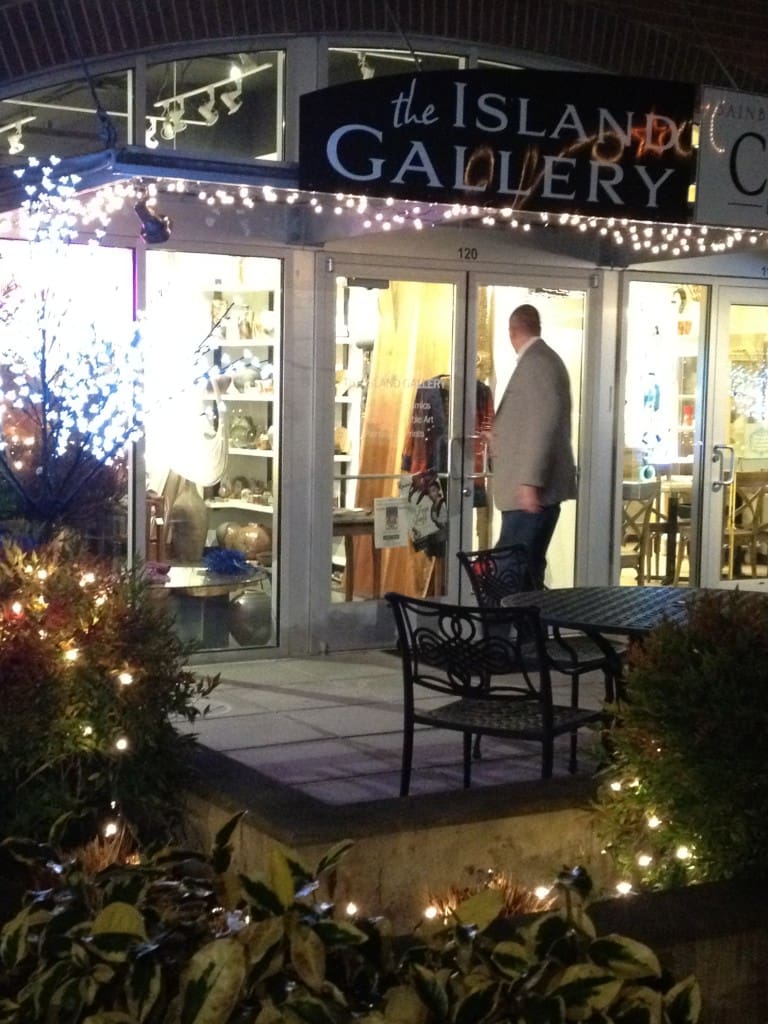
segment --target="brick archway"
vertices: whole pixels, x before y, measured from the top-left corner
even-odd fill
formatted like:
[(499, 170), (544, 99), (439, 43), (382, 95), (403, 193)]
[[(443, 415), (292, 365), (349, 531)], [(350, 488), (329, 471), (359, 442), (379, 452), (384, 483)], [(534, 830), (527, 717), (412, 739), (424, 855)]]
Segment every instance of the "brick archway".
[(245, 38), (262, 46), (272, 37), (364, 34), (413, 41), (428, 38), (524, 51), (555, 59), (574, 61), (605, 71), (664, 79), (679, 79), (761, 92), (768, 92), (768, 68), (764, 56), (768, 46), (768, 9), (763, 0), (732, 0), (725, 12), (715, 0), (650, 0), (639, 7), (629, 0), (478, 0), (470, 5), (449, 0), (314, 0), (162, 0), (6, 0), (0, 6), (0, 88), (58, 69), (78, 68), (83, 60), (112, 59), (180, 44)]

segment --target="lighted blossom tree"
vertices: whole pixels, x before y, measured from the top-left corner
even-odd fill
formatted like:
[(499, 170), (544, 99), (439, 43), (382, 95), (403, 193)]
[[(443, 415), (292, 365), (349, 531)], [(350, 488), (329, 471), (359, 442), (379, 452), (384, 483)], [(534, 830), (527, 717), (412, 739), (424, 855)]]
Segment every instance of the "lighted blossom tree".
[(81, 246), (73, 247), (76, 197), (73, 182), (53, 178), (53, 167), (37, 168), (22, 215), (27, 241), (15, 243), (22, 250), (7, 274), (0, 260), (0, 488), (4, 506), (2, 514), (22, 520), (33, 535), (46, 540), (66, 525), (82, 531), (125, 491), (125, 457), (128, 447), (142, 432), (142, 363), (139, 333), (127, 310), (121, 315), (116, 295), (111, 303), (96, 284), (88, 300), (86, 279), (73, 297), (71, 267), (75, 257), (83, 261), (82, 272), (87, 276), (89, 253)]

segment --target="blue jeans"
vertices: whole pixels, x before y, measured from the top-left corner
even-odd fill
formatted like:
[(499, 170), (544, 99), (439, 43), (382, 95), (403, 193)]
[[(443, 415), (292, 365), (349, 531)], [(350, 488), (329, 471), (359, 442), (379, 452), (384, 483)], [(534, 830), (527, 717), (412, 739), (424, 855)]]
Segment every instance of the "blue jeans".
[(537, 589), (543, 588), (546, 566), (546, 553), (560, 515), (560, 505), (551, 505), (536, 513), (519, 510), (501, 511), (501, 528), (497, 546), (520, 544), (527, 548), (534, 585)]

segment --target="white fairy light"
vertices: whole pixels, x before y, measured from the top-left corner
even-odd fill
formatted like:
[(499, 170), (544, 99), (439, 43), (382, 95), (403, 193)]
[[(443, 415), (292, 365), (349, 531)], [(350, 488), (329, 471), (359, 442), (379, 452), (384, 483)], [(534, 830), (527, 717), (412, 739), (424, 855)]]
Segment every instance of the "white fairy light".
[(689, 847), (683, 844), (678, 846), (675, 852), (675, 856), (678, 860), (685, 861), (691, 859), (692, 853)]
[(345, 908), (345, 912), (348, 917), (356, 917), (359, 911), (358, 906), (354, 902), (350, 901)]
[(119, 737), (115, 742), (115, 748), (120, 752), (124, 752), (128, 750), (129, 746), (129, 740), (125, 737)]
[(647, 824), (650, 829), (655, 830), (661, 826), (662, 822), (660, 818), (655, 814), (650, 814), (647, 819)]
[(645, 868), (649, 867), (653, 860), (652, 856), (648, 854), (639, 854), (637, 858), (637, 863), (641, 868)]
[(619, 881), (615, 887), (616, 891), (620, 896), (624, 896), (629, 895), (632, 891), (632, 884), (628, 881)]
[(551, 886), (544, 885), (540, 885), (534, 888), (533, 892), (535, 896), (538, 900), (542, 901), (548, 898), (551, 892)]
[(424, 918), (431, 921), (436, 919), (438, 916), (438, 909), (434, 905), (430, 905), (425, 909), (423, 914)]

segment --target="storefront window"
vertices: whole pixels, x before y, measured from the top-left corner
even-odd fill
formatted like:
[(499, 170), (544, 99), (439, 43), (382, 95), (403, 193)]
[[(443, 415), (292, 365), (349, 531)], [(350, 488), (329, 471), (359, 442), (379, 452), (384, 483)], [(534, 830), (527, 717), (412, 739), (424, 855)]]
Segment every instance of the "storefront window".
[(141, 412), (136, 403), (141, 389), (141, 345), (133, 318), (132, 253), (123, 249), (10, 241), (0, 242), (0, 499), (0, 521), (11, 520), (32, 536), (50, 538), (51, 531), (73, 531), (89, 552), (110, 561), (123, 562), (127, 556), (128, 490), (127, 450), (141, 432)]
[(146, 131), (142, 144), (154, 149), (179, 151), (201, 156), (225, 157), (249, 161), (255, 159), (280, 160), (283, 156), (284, 52), (272, 50), (246, 53), (223, 54), (150, 65), (147, 70)]
[(389, 50), (363, 47), (364, 48), (333, 48), (329, 49), (328, 85), (334, 85), (357, 80), (388, 75), (405, 74), (417, 71), (451, 70), (465, 66), (464, 58), (454, 55), (427, 53), (417, 53), (418, 65), (413, 54), (408, 51)]
[(688, 561), (697, 409), (698, 356), (705, 319), (707, 289), (698, 285), (654, 282), (631, 282), (627, 310), (627, 346), (624, 409), (624, 448), (622, 493), (621, 582), (627, 585), (684, 582), (690, 577)]
[[(9, 155), (25, 165), (28, 157), (46, 158), (53, 154), (61, 158), (104, 149), (108, 142), (104, 135), (104, 126), (96, 112), (91, 85), (82, 77), (77, 80), (39, 89), (0, 101), (0, 151), (3, 155), (3, 163)], [(117, 137), (112, 144), (123, 146), (129, 141), (129, 119), (130, 73), (124, 71), (94, 75), (93, 89)]]
[(277, 641), (276, 609), (279, 494), (278, 490), (281, 329), (281, 261), (265, 258), (158, 251), (147, 253), (147, 411), (146, 458), (148, 502), (147, 557), (165, 568), (178, 629), (185, 638), (197, 640), (207, 649), (274, 645)]

